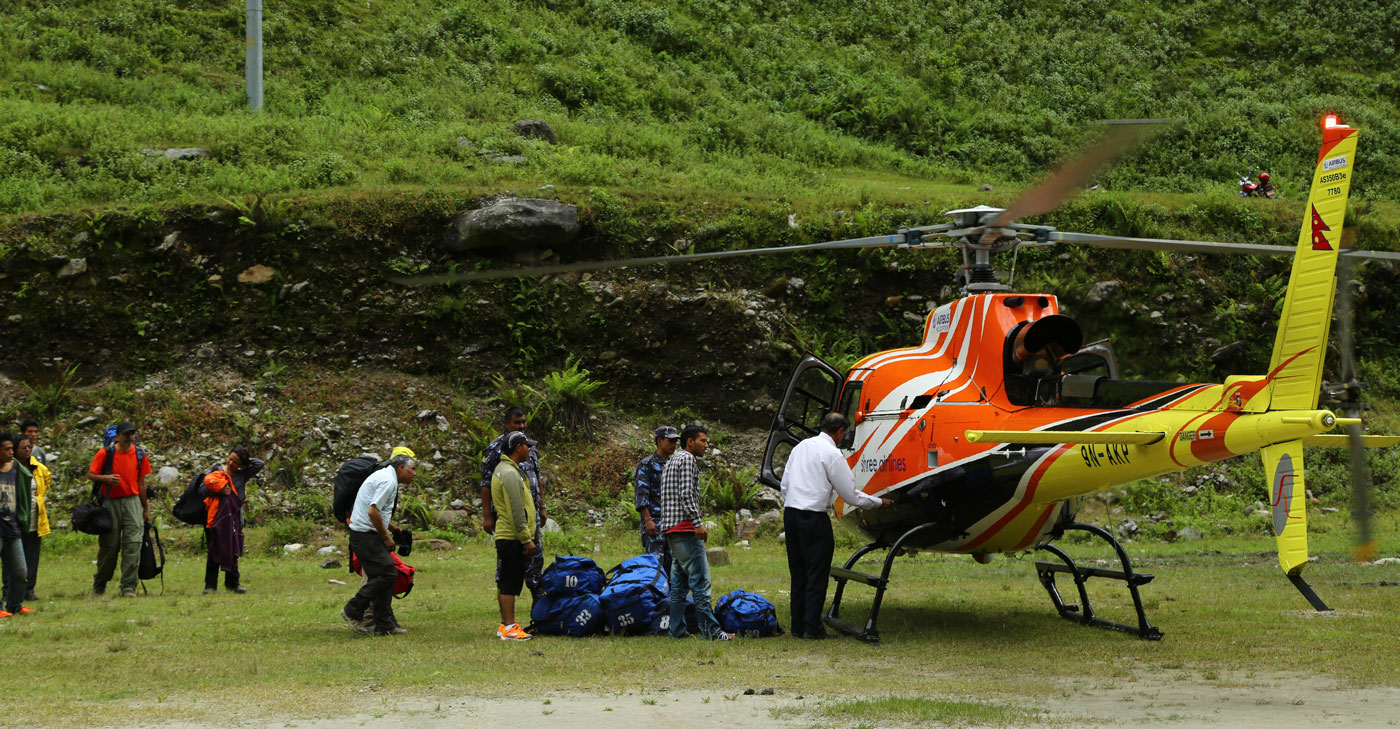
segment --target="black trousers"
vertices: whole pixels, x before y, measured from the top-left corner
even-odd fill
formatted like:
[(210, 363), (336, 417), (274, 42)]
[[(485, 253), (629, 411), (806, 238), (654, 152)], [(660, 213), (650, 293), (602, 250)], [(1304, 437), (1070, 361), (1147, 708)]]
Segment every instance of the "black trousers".
[(381, 633), (388, 632), (397, 626), (392, 607), (393, 588), (397, 578), (397, 571), (390, 555), (377, 532), (360, 532), (351, 530), (349, 542), (351, 550), (358, 558), (368, 580), (345, 606), (344, 613), (357, 618), (363, 615), (366, 608), (373, 606), (375, 631)]
[(784, 508), (785, 541), (790, 574), (791, 620), (790, 632), (797, 636), (824, 632), (822, 614), (834, 550), (834, 533), (827, 513)]
[(22, 540), (28, 573), (27, 584), (27, 593), (33, 593), (36, 585), (42, 538), (33, 532), (27, 532), (22, 535)]
[[(213, 549), (215, 536), (213, 529), (205, 528), (205, 541), (207, 549), (205, 576), (205, 589), (216, 589), (218, 582), (218, 574), (220, 570), (220, 566), (214, 557)], [(233, 569), (225, 573), (225, 588), (231, 590), (240, 585), (240, 578), (236, 559)]]

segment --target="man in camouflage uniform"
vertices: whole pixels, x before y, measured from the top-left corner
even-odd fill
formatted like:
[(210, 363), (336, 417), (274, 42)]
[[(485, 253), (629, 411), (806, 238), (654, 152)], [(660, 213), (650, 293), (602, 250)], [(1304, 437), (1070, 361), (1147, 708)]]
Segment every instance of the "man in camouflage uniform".
[(646, 457), (637, 465), (634, 485), (635, 505), (641, 520), (641, 543), (643, 552), (660, 556), (664, 570), (669, 574), (670, 556), (665, 537), (660, 532), (656, 524), (661, 520), (660, 495), (661, 475), (668, 460), (677, 448), (680, 433), (672, 426), (662, 426), (655, 431), (656, 452)]
[[(502, 457), (506, 441), (511, 433), (524, 432), (527, 422), (524, 411), (517, 407), (510, 407), (505, 411), (503, 433), (486, 447), (483, 452), (482, 475), (480, 484), (482, 501), (483, 527), (488, 533), (494, 534), (496, 516), (491, 497), (491, 478)], [(526, 557), (525, 583), (534, 599), (538, 599), (537, 591), (543, 564), (542, 528), (547, 519), (540, 486), (541, 480), (537, 447), (531, 444), (528, 459), (518, 464), (528, 478), (530, 491), (536, 508), (536, 526), (533, 540), (537, 548), (534, 554)]]

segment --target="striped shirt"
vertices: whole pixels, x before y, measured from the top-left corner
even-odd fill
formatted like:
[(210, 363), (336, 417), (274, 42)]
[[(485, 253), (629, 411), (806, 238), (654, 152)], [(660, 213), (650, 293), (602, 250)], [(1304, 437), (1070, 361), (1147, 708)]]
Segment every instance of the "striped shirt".
[(699, 472), (697, 459), (685, 449), (678, 449), (667, 462), (661, 476), (660, 496), (661, 508), (661, 518), (658, 522), (658, 529), (663, 533), (687, 520), (698, 527), (702, 518), (699, 501), (700, 492), (698, 476)]

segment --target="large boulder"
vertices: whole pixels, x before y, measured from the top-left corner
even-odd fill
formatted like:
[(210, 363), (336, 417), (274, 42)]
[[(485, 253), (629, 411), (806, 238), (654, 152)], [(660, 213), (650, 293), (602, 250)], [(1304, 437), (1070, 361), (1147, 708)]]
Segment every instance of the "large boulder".
[(753, 499), (753, 503), (758, 507), (764, 509), (781, 509), (783, 506), (781, 492), (778, 490), (766, 485), (761, 485), (758, 489)]
[(452, 251), (463, 251), (487, 248), (550, 248), (571, 242), (580, 231), (577, 206), (547, 199), (507, 198), (488, 206), (460, 214), (453, 221), (445, 237), (445, 246)]
[(528, 119), (516, 121), (513, 126), (514, 131), (522, 137), (529, 139), (539, 139), (551, 144), (557, 143), (555, 133), (548, 123), (542, 120), (533, 120)]

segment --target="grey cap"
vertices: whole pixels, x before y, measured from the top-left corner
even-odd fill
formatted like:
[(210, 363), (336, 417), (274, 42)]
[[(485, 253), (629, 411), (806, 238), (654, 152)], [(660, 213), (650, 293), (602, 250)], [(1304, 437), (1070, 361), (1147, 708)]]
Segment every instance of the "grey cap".
[(537, 441), (531, 439), (522, 431), (515, 431), (510, 434), (507, 439), (505, 452), (509, 453), (513, 451), (523, 443), (531, 447), (537, 446)]
[(680, 435), (678, 431), (673, 426), (663, 426), (656, 429), (654, 436), (655, 439), (679, 439)]

